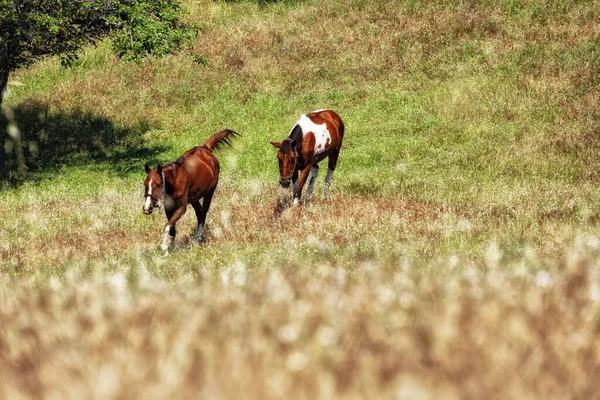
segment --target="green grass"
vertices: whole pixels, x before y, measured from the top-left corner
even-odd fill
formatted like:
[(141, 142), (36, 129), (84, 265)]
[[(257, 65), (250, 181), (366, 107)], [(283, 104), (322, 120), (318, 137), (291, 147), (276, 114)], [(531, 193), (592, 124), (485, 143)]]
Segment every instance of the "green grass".
[[(221, 153), (223, 177), (231, 181), (230, 192), (238, 185), (274, 185), (277, 175), (274, 150), (267, 142), (284, 138), (300, 113), (327, 106), (340, 112), (348, 130), (334, 186), (343, 197), (389, 198), (434, 205), (450, 215), (467, 215), (483, 226), (473, 238), (451, 238), (447, 247), (435, 243), (434, 255), (446, 255), (458, 242), (466, 253), (499, 236), (512, 253), (529, 242), (536, 243), (546, 224), (572, 225), (571, 240), (582, 230), (595, 228), (595, 202), (598, 196), (591, 171), (598, 166), (591, 147), (582, 158), (577, 142), (592, 121), (580, 121), (565, 113), (565, 103), (580, 107), (571, 83), (554, 80), (553, 70), (568, 72), (595, 56), (577, 49), (594, 49), (593, 38), (573, 48), (539, 39), (528, 45), (502, 43), (538, 30), (538, 26), (522, 19), (521, 11), (508, 18), (497, 9), (486, 18), (477, 9), (471, 14), (463, 9), (442, 11), (442, 19), (469, 16), (472, 27), (440, 27), (449, 40), (406, 33), (400, 36), (384, 24), (417, 12), (410, 5), (390, 19), (379, 14), (376, 6), (366, 9), (376, 17), (375, 22), (358, 23), (354, 31), (371, 30), (384, 36), (373, 59), (395, 63), (389, 71), (369, 72), (377, 75), (356, 76), (349, 59), (365, 63), (351, 46), (334, 54), (333, 63), (324, 63), (326, 56), (311, 57), (295, 70), (283, 58), (274, 68), (258, 69), (249, 63), (271, 58), (281, 38), (248, 60), (235, 40), (245, 42), (242, 33), (207, 67), (196, 65), (182, 55), (147, 61), (142, 67), (117, 63), (106, 45), (86, 50), (77, 64), (68, 70), (60, 67), (57, 60), (47, 60), (14, 77), (25, 85), (12, 87), (7, 106), (26, 109), (24, 118), (36, 119), (36, 107), (47, 113), (31, 123), (30, 131), (42, 126), (44, 134), (26, 138), (38, 148), (38, 154), (28, 154), (28, 178), (45, 197), (60, 187), (66, 198), (81, 199), (87, 197), (104, 203), (103, 191), (121, 183), (131, 187), (130, 195), (141, 188), (143, 162), (164, 162), (175, 158), (219, 129), (229, 127), (243, 134), (234, 151)], [(254, 14), (272, 20), (292, 18), (306, 24), (311, 7), (271, 5), (257, 9), (247, 3), (213, 5), (215, 28), (227, 32), (235, 23), (230, 11), (238, 8), (240, 22), (250, 33), (261, 32), (265, 36), (293, 34), (296, 28), (283, 27), (283, 31), (253, 23)], [(59, 142), (82, 136), (81, 143), (55, 151), (58, 144), (51, 139), (57, 127), (62, 130)], [(16, 202), (27, 184), (11, 189), (6, 180), (5, 202)], [(400, 45), (395, 61), (389, 59), (387, 43)], [(430, 10), (428, 5), (417, 17), (412, 31), (427, 27), (418, 23)], [(338, 6), (352, 21), (355, 17), (353, 7)], [(229, 59), (242, 63), (241, 70), (221, 64)], [(496, 218), (507, 224), (497, 231)], [(419, 46), (415, 59), (409, 46)], [(30, 99), (41, 102), (27, 109)], [(348, 40), (330, 32), (334, 40)], [(253, 39), (260, 44), (267, 40), (260, 36)], [(372, 43), (357, 43), (357, 50)], [(270, 202), (259, 194), (257, 201)], [(499, 26), (491, 30), (490, 20)]]

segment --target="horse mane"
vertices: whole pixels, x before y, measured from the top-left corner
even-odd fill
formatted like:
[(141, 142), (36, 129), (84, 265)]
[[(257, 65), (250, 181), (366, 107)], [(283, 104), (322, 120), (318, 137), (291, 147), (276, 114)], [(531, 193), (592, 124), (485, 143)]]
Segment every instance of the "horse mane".
[(241, 136), (236, 132), (230, 129), (226, 129), (214, 134), (201, 145), (206, 148), (211, 152), (220, 148), (224, 144), (228, 145), (228, 146), (232, 147), (230, 140), (231, 140), (230, 136)]
[[(302, 147), (303, 133), (300, 124), (296, 124), (292, 129), (288, 137), (283, 141), (281, 145), (281, 149), (284, 154), (289, 154), (290, 151), (293, 150), (300, 152)], [(292, 141), (295, 142), (296, 149), (292, 149), (291, 143)]]
[(303, 139), (303, 132), (301, 127), (300, 124), (296, 124), (292, 130), (291, 131), (288, 137), (296, 142), (297, 145), (300, 145)]
[(284, 154), (289, 155), (292, 150), (295, 150), (293, 146), (292, 145), (293, 142), (291, 138), (287, 138), (282, 142), (281, 143), (281, 152)]

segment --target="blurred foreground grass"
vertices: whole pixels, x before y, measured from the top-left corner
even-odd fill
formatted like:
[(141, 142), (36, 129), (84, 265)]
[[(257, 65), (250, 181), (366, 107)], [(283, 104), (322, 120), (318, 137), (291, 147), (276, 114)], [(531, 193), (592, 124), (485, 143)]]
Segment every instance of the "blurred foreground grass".
[(600, 395), (595, 379), (600, 361), (598, 356), (600, 313), (599, 238), (582, 236), (564, 258), (554, 263), (524, 262), (510, 270), (490, 259), (487, 271), (451, 260), (444, 266), (456, 271), (449, 275), (423, 272), (424, 264), (358, 262), (352, 271), (326, 262), (312, 269), (299, 264), (286, 269), (275, 265), (258, 272), (241, 259), (215, 269), (205, 262), (167, 281), (150, 271), (174, 269), (181, 259), (152, 258), (142, 253), (122, 260), (116, 270), (103, 263), (88, 268), (70, 268), (65, 277), (14, 283), (3, 275), (0, 285), (0, 396), (7, 398), (80, 398), (84, 397), (121, 398), (209, 397), (214, 398), (332, 398), (479, 398), (491, 395), (506, 398), (594, 398)]

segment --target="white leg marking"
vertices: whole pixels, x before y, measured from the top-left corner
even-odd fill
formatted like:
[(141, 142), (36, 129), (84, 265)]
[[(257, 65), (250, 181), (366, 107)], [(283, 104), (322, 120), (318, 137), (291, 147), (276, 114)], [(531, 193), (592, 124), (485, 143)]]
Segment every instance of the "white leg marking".
[(312, 167), (311, 172), (311, 174), (308, 187), (307, 186), (307, 191), (306, 196), (309, 201), (312, 197), (313, 188), (317, 177), (318, 176), (319, 168), (317, 167)]
[(203, 224), (199, 224), (198, 228), (197, 229), (196, 243), (200, 243), (202, 235), (203, 229)]
[(168, 254), (169, 245), (168, 240), (170, 230), (171, 226), (169, 225), (168, 224), (165, 228), (163, 236), (163, 240), (161, 246), (162, 250), (166, 252)]
[(328, 172), (325, 178), (325, 184), (323, 196), (325, 198), (327, 198), (329, 192), (329, 188), (331, 184), (333, 177), (334, 170), (328, 169)]
[(298, 193), (299, 187), (299, 180), (297, 180), (293, 185), (293, 189), (292, 194), (293, 192), (293, 205), (297, 206), (298, 204), (299, 206), (299, 197), (301, 194), (300, 192), (297, 197), (296, 193)]

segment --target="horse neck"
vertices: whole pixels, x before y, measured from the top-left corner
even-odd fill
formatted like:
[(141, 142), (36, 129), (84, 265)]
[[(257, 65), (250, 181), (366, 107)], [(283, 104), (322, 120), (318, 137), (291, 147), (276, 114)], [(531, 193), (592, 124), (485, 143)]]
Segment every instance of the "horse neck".
[(162, 177), (164, 186), (164, 190), (166, 194), (172, 194), (174, 190), (175, 186), (176, 176), (176, 164), (170, 164), (163, 167), (162, 173)]
[(299, 162), (298, 163), (296, 168), (302, 168), (304, 164), (304, 161), (302, 157), (303, 140), (304, 136), (300, 124), (296, 124), (292, 129), (289, 134), (288, 138), (294, 140), (296, 144), (296, 149)]
[(297, 123), (291, 131), (288, 137), (296, 142), (296, 144), (298, 152), (300, 152), (302, 148), (303, 136), (303, 132), (301, 126)]

